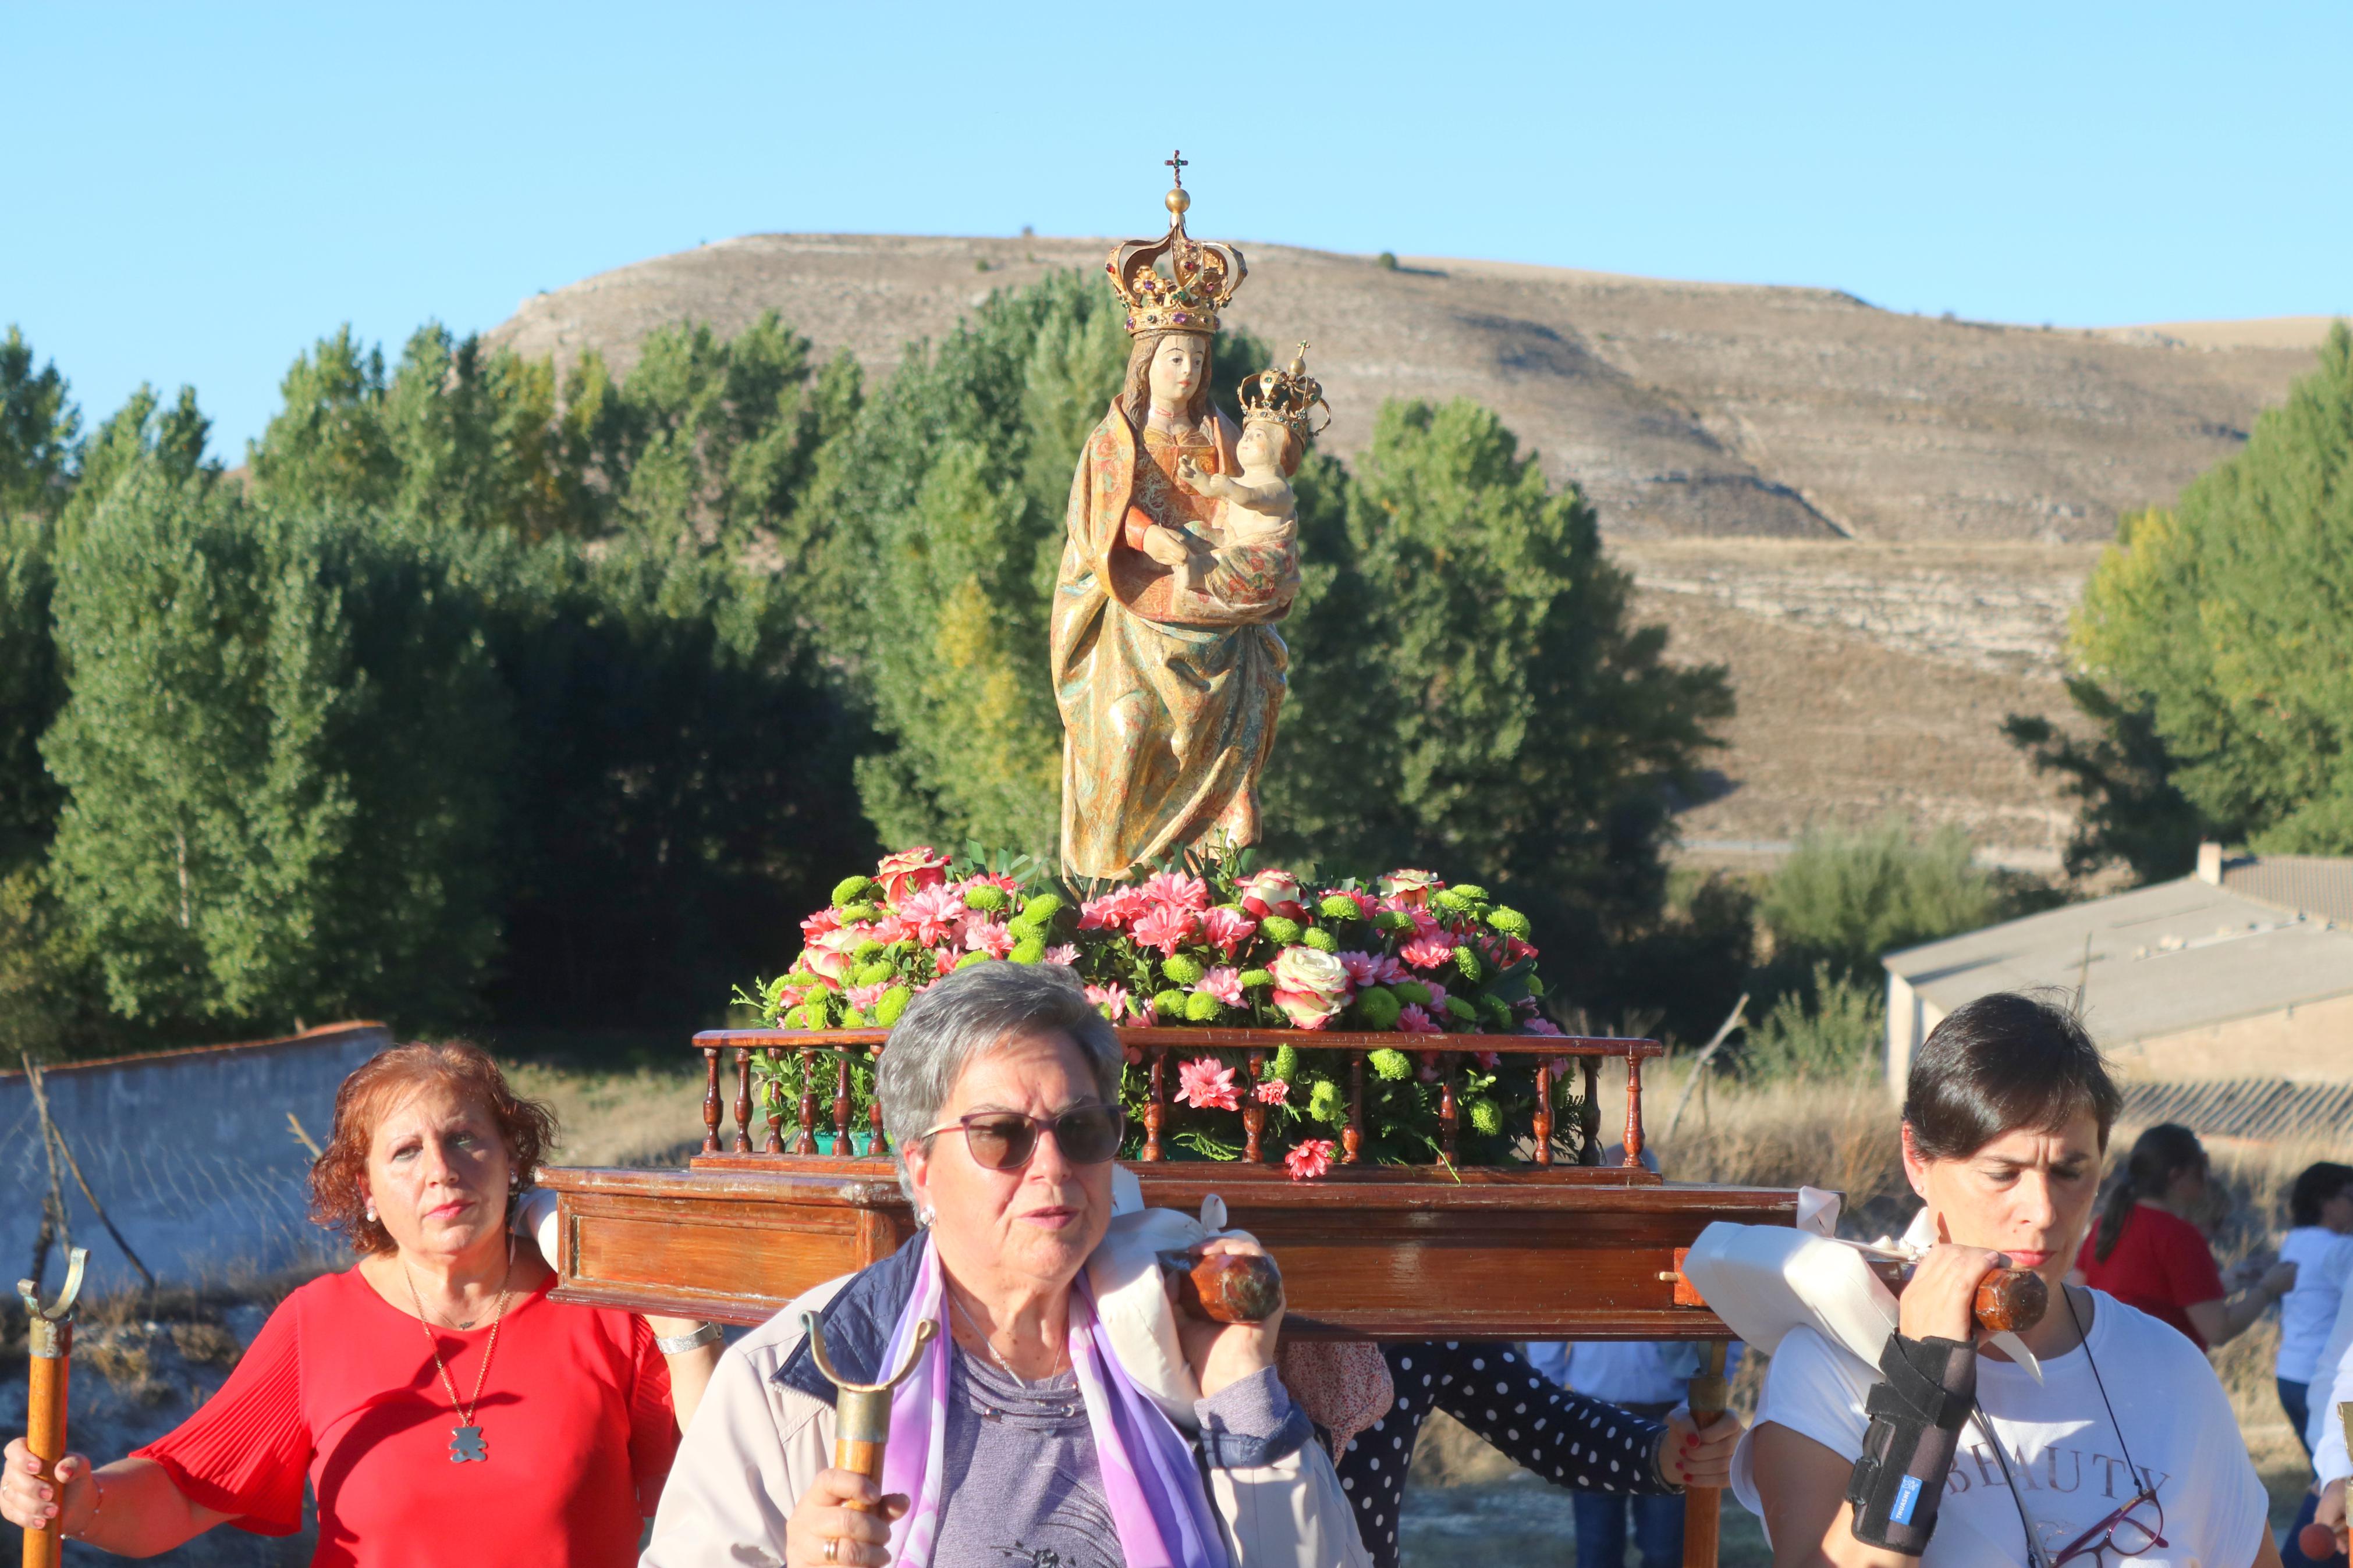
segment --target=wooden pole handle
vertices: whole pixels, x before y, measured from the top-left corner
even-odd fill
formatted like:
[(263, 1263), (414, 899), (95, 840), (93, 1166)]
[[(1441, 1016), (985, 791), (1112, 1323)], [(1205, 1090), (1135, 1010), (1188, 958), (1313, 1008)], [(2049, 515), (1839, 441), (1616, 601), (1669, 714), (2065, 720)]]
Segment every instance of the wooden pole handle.
[[(56, 1466), (66, 1455), (68, 1391), (69, 1377), (70, 1323), (55, 1324), (58, 1354), (33, 1353), (29, 1358), (26, 1447), (39, 1462), (41, 1479), (54, 1482)], [(65, 1518), (62, 1504), (58, 1517), (45, 1528), (23, 1531), (23, 1568), (58, 1568), (61, 1559), (61, 1529)]]
[[(886, 1445), (880, 1441), (862, 1441), (837, 1438), (833, 1450), (833, 1467), (863, 1476), (881, 1487)], [(842, 1506), (861, 1512), (875, 1512), (877, 1505), (847, 1500)]]
[(1170, 1276), (1179, 1308), (1196, 1318), (1224, 1324), (1264, 1322), (1282, 1309), (1284, 1300), (1281, 1273), (1271, 1258), (1262, 1255), (1223, 1252), (1203, 1255), (1196, 1251), (1162, 1253), (1162, 1265)]
[[(1694, 1487), (1686, 1489), (1683, 1568), (1716, 1568), (1719, 1551), (1722, 1494), (1719, 1489)], [(1690, 1380), (1688, 1402), (1694, 1425), (1704, 1430), (1722, 1418), (1729, 1399), (1729, 1384), (1724, 1373), (1727, 1357), (1726, 1342), (1717, 1341), (1707, 1343), (1701, 1374)]]

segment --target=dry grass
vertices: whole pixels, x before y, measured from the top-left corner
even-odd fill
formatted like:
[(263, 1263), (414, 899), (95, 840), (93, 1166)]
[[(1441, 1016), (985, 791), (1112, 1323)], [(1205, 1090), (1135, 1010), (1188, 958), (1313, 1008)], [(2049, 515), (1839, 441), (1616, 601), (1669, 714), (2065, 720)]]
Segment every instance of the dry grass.
[(702, 1086), (699, 1061), (690, 1066), (684, 1059), (676, 1069), (586, 1070), (538, 1062), (505, 1063), (510, 1082), (518, 1093), (541, 1100), (556, 1112), (560, 1140), (550, 1156), (551, 1163), (571, 1165), (608, 1166), (679, 1165), (701, 1144)]

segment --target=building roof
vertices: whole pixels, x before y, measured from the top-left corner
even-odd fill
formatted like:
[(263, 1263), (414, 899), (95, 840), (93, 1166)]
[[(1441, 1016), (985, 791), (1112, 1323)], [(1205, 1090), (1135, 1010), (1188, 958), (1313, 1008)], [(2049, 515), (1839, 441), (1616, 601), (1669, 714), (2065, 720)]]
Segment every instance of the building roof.
[(2084, 985), (2084, 1017), (2095, 1037), (2110, 1047), (2273, 1012), (2353, 993), (2353, 931), (2325, 916), (2300, 912), (2190, 877), (2048, 911), (1886, 955), (1883, 964), (1942, 1013), (1996, 991)]
[(2259, 1142), (2334, 1141), (2339, 1143), (2353, 1142), (2353, 1082), (2295, 1083), (2275, 1078), (2178, 1082), (2125, 1082), (2121, 1123), (2132, 1124), (2179, 1123), (2204, 1136), (2238, 1138)]
[(2293, 911), (2306, 913), (2342, 925), (2353, 925), (2353, 858), (2264, 855), (2225, 859), (2221, 868), (2221, 885), (2225, 890)]

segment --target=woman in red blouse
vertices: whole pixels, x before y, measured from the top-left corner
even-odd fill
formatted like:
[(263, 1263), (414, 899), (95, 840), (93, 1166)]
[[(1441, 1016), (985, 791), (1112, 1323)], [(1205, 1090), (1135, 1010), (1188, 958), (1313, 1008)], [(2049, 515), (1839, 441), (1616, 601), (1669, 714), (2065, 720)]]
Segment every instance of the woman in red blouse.
[(2168, 1122), (2148, 1128), (2134, 1144), (2125, 1179), (2116, 1187), (2079, 1255), (2078, 1268), (2085, 1283), (2173, 1326), (2202, 1349), (2215, 1348), (2242, 1333), (2295, 1283), (2295, 1264), (2279, 1263), (2256, 1284), (2230, 1296), (2205, 1237), (2189, 1219), (2208, 1194), (2208, 1154), (2190, 1129)]
[(548, 1111), (512, 1093), (495, 1064), (474, 1046), (402, 1046), (373, 1058), (341, 1087), (332, 1143), (311, 1170), (313, 1218), (342, 1230), (361, 1255), (357, 1266), (298, 1289), (272, 1314), (218, 1394), (165, 1437), (103, 1468), (73, 1455), (46, 1484), (20, 1438), (7, 1446), (0, 1514), (127, 1556), (153, 1556), (224, 1521), (267, 1536), (300, 1529), (306, 1479), (317, 1500), (319, 1540), (313, 1565), (387, 1568), (470, 1561), (609, 1568), (635, 1563), (643, 1518), (652, 1513), (687, 1415), (718, 1358), (715, 1329), (550, 1301), (553, 1270), (510, 1226), (514, 1201), (554, 1131)]

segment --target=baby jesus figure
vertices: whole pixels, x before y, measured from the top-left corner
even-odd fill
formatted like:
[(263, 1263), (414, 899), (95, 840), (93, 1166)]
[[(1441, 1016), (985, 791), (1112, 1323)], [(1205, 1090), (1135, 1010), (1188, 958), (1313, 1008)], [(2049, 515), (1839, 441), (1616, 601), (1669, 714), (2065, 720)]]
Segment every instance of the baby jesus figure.
[(1226, 613), (1264, 610), (1271, 620), (1287, 611), (1300, 586), (1295, 496), (1288, 479), (1303, 457), (1304, 440), (1276, 415), (1250, 409), (1234, 451), (1241, 470), (1238, 478), (1204, 472), (1187, 458), (1179, 459), (1176, 478), (1198, 494), (1219, 503), (1211, 523), (1212, 539), (1187, 531), (1183, 560), (1173, 563), (1174, 608), (1216, 609)]

